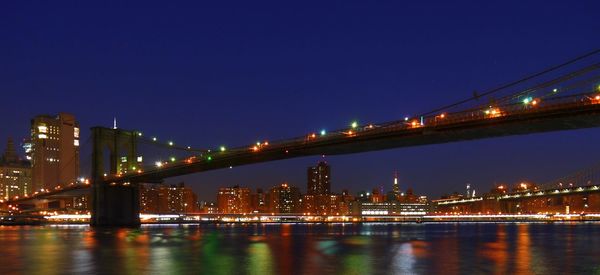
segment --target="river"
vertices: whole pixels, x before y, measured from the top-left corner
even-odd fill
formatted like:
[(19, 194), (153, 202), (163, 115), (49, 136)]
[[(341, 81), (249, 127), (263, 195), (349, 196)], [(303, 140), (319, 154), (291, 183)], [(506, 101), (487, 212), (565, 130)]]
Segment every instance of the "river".
[(22, 226), (0, 226), (0, 274), (306, 274), (467, 274), (494, 273), (561, 274), (570, 273), (587, 274), (600, 273), (600, 223), (429, 223), (299, 224), (146, 225), (136, 229), (100, 229), (82, 225)]

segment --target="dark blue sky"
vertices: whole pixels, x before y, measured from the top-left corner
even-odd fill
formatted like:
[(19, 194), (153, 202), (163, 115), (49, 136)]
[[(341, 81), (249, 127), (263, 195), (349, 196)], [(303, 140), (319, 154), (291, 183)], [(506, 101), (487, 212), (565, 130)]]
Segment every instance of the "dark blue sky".
[[(19, 140), (28, 135), (30, 118), (37, 114), (67, 112), (75, 114), (84, 129), (97, 125), (109, 126), (116, 115), (121, 126), (200, 147), (249, 144), (259, 139), (277, 139), (300, 135), (323, 128), (342, 128), (355, 118), (365, 123), (395, 120), (468, 97), (475, 90), (484, 90), (600, 47), (600, 1), (479, 1), (402, 3), (398, 1), (327, 1), (286, 3), (216, 1), (199, 4), (179, 4), (153, 3), (58, 6), (54, 4), (11, 1), (0, 6), (0, 89), (1, 93), (0, 142), (4, 143), (9, 135)], [(600, 129), (588, 129), (392, 150), (327, 158), (332, 167), (334, 192), (346, 188), (356, 191), (383, 185), (389, 191), (393, 170), (399, 170), (401, 187), (411, 186), (418, 192), (435, 196), (463, 188), (468, 181), (480, 191), (486, 191), (496, 182), (513, 182), (524, 179), (543, 182), (595, 163), (600, 149)], [(250, 187), (269, 187), (284, 180), (306, 189), (306, 168), (320, 158), (314, 157), (254, 165), (196, 175), (183, 178), (204, 199), (214, 199), (216, 187), (237, 184)]]

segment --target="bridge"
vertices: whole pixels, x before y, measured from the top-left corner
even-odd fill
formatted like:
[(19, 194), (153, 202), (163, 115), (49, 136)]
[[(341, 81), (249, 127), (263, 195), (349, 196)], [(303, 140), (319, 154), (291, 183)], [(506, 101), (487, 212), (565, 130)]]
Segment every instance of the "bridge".
[[(144, 136), (140, 131), (98, 127), (92, 127), (92, 151), (91, 184), (75, 183), (60, 190), (49, 190), (23, 198), (14, 198), (9, 202), (36, 199), (92, 187), (93, 203), (91, 224), (97, 226), (139, 226), (139, 199), (138, 184), (162, 182), (166, 178), (243, 165), (315, 155), (336, 155), (487, 138), (596, 127), (600, 126), (600, 63), (578, 64), (598, 54), (600, 50), (596, 50), (540, 72), (473, 96), (465, 100), (415, 116), (384, 123), (361, 124), (354, 122), (347, 127), (332, 131), (315, 131), (294, 138), (274, 141), (263, 141), (234, 148), (198, 149), (177, 146), (173, 142), (161, 143), (155, 138)], [(188, 157), (144, 165), (138, 158), (138, 144), (153, 144), (160, 147), (189, 152)], [(576, 64), (580, 65), (575, 69), (567, 69)]]

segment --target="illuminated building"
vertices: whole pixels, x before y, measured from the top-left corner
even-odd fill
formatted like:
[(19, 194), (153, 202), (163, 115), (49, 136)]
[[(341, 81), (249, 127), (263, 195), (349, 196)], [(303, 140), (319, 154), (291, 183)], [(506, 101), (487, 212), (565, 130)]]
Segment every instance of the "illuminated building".
[(307, 194), (312, 195), (326, 195), (330, 194), (330, 166), (324, 161), (320, 161), (316, 166), (308, 168), (307, 175), (308, 182), (307, 185)]
[(353, 196), (349, 194), (348, 190), (343, 190), (339, 200), (339, 213), (342, 215), (349, 215), (351, 212), (351, 204), (354, 200)]
[(394, 174), (394, 181), (392, 189), (393, 194), (397, 197), (398, 196), (399, 196), (401, 192), (400, 191), (398, 180), (398, 176), (396, 171)]
[(383, 194), (383, 192), (380, 192), (380, 190), (376, 188), (375, 187), (372, 191), (372, 193), (371, 198), (372, 202), (376, 203), (383, 202), (385, 201), (385, 197)]
[(219, 213), (236, 214), (251, 213), (251, 205), (250, 190), (251, 189), (237, 186), (232, 187), (228, 187), (220, 188), (217, 195), (217, 205)]
[(353, 214), (363, 216), (385, 216), (389, 215), (400, 216), (422, 216), (427, 214), (430, 210), (429, 204), (421, 202), (409, 203), (403, 203), (394, 201), (392, 202), (357, 202), (353, 204)]
[(217, 214), (218, 212), (218, 208), (216, 203), (214, 202), (203, 202), (200, 204), (199, 211), (200, 213), (207, 214)]
[(6, 149), (0, 161), (0, 199), (14, 198), (16, 196), (23, 196), (31, 192), (31, 164), (27, 161), (20, 160), (16, 153), (13, 141), (9, 138)]
[(145, 184), (140, 184), (140, 212), (143, 213), (157, 214), (172, 213), (189, 213), (197, 211), (197, 196), (193, 191), (182, 183), (175, 185), (167, 185)]
[(296, 213), (300, 212), (301, 195), (299, 189), (296, 187), (291, 186), (287, 183), (281, 183), (283, 184), (274, 187), (270, 189), (269, 194), (269, 212), (276, 213), (276, 214), (283, 213)]
[(307, 194), (302, 196), (301, 210), (303, 214), (304, 213), (314, 215), (323, 215), (340, 213), (340, 209), (344, 207), (340, 205), (342, 202), (342, 196), (333, 194), (327, 195), (309, 195)]
[[(388, 196), (388, 200), (384, 202), (384, 196), (380, 194), (380, 190), (374, 189), (372, 194), (363, 192), (359, 193), (357, 200), (349, 203), (353, 214), (363, 216), (421, 216), (430, 212), (430, 205), (426, 196), (417, 196), (413, 194), (413, 190), (409, 188), (406, 193), (401, 193), (396, 196), (395, 191), (390, 192)], [(397, 184), (396, 177), (393, 185)], [(393, 188), (398, 192), (399, 192), (399, 188)]]
[(80, 131), (78, 123), (73, 115), (61, 113), (57, 116), (41, 115), (34, 117), (31, 121), (31, 151), (32, 171), (33, 175), (31, 192), (37, 191), (41, 189), (53, 189), (57, 186), (64, 185), (75, 182), (79, 174), (79, 153)]

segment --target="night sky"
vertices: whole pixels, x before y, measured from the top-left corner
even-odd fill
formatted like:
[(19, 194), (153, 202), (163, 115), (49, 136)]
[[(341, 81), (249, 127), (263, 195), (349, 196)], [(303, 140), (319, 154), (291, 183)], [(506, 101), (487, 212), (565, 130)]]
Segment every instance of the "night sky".
[[(485, 90), (600, 47), (600, 1), (475, 1), (471, 2), (379, 1), (322, 1), (310, 2), (198, 1), (203, 4), (140, 3), (61, 6), (23, 1), (6, 1), (0, 5), (0, 139), (2, 150), (9, 135), (19, 141), (29, 134), (30, 119), (37, 114), (73, 113), (79, 119), (86, 140), (91, 126), (111, 126), (115, 115), (121, 127), (199, 147), (233, 146), (297, 136), (322, 129), (343, 128), (355, 119), (363, 123), (396, 120), (471, 96), (473, 90)], [(381, 186), (390, 191), (394, 171), (398, 170), (402, 190), (408, 186), (433, 197), (454, 191), (462, 191), (469, 182), (480, 192), (487, 191), (496, 183), (529, 180), (541, 183), (597, 163), (600, 150), (600, 129), (585, 129), (399, 149), (326, 158), (332, 167), (332, 190), (338, 192), (345, 188), (355, 192)], [(217, 187), (236, 185), (267, 188), (286, 180), (306, 191), (306, 167), (315, 164), (321, 157), (309, 157), (222, 170), (173, 179), (168, 182), (186, 181), (204, 200), (215, 200)]]

